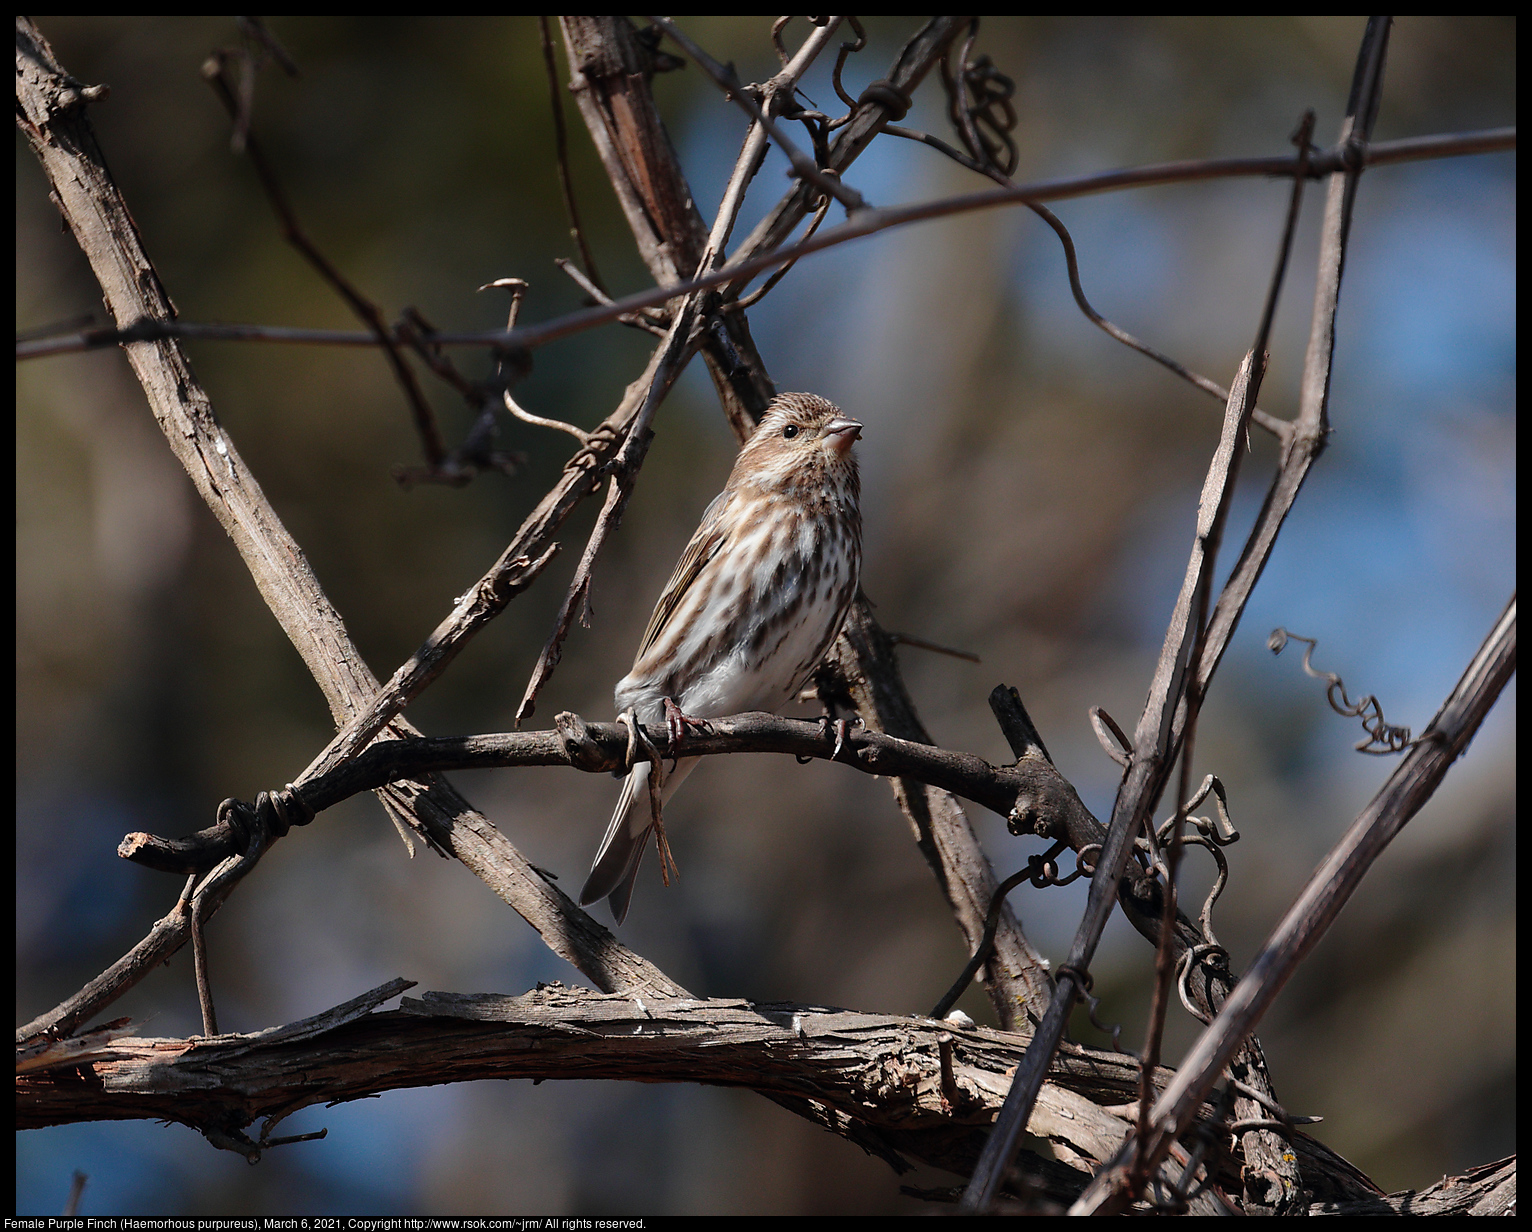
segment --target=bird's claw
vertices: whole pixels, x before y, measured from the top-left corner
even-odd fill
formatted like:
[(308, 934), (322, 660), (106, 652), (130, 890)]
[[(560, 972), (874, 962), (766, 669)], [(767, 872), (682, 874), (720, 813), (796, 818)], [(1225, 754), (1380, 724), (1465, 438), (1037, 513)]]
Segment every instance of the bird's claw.
[(671, 755), (674, 757), (685, 741), (689, 727), (701, 732), (709, 732), (711, 728), (706, 719), (687, 715), (671, 697), (664, 697), (663, 702), (664, 712)]
[(615, 721), (628, 731), (628, 742), (625, 760), (630, 771), (639, 761), (648, 761), (654, 769), (650, 777), (657, 787), (663, 785), (664, 776), (663, 759), (653, 743), (643, 731), (637, 719), (635, 708), (630, 707), (617, 715)]
[(822, 738), (828, 739), (832, 722), (835, 733), (835, 741), (831, 757), (831, 761), (839, 761), (848, 736), (850, 727), (853, 722), (859, 727), (864, 726), (859, 715), (854, 716), (850, 719), (843, 717), (832, 719), (829, 714), (823, 714), (818, 721), (823, 725)]

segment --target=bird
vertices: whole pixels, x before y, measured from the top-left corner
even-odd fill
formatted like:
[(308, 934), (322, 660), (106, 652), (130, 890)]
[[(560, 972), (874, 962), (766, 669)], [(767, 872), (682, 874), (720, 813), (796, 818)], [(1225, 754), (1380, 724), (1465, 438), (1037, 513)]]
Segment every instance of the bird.
[[(861, 554), (860, 484), (854, 446), (863, 425), (815, 393), (783, 393), (774, 398), (738, 455), (726, 485), (706, 509), (651, 616), (630, 672), (617, 684), (613, 695), (620, 715), (645, 723), (668, 722), (674, 746), (683, 741), (686, 724), (747, 711), (778, 711), (799, 692), (835, 640), (858, 590)], [(649, 802), (650, 760), (634, 761), (579, 898), (583, 906), (606, 897), (618, 925), (625, 921), (639, 867), (655, 825)], [(681, 756), (663, 779), (661, 802), (667, 801), (701, 758)], [(658, 839), (663, 863), (668, 856), (662, 829)]]

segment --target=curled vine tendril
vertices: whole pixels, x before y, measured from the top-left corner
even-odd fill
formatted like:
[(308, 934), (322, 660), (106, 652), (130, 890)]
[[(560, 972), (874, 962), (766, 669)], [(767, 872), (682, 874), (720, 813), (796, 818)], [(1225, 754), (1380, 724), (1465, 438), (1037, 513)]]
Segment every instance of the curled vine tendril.
[(1317, 640), (1290, 633), (1279, 626), (1268, 638), (1268, 648), (1275, 654), (1280, 654), (1289, 640), (1304, 642), (1308, 648), (1304, 654), (1302, 666), (1306, 675), (1327, 681), (1326, 695), (1331, 708), (1344, 717), (1360, 717), (1368, 738), (1354, 745), (1357, 751), (1373, 755), (1386, 755), (1401, 752), (1411, 744), (1411, 730), (1407, 727), (1390, 725), (1385, 721), (1380, 704), (1375, 696), (1368, 694), (1353, 704), (1347, 695), (1341, 678), (1334, 673), (1317, 671), (1311, 664), (1311, 657), (1317, 645)]

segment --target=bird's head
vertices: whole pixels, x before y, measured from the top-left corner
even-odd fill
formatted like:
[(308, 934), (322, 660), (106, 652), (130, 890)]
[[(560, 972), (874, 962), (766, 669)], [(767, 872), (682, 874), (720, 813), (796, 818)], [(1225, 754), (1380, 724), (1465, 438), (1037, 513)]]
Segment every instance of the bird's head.
[(825, 486), (833, 490), (847, 491), (854, 498), (859, 485), (853, 444), (860, 436), (862, 425), (821, 396), (805, 393), (784, 393), (773, 399), (757, 428), (738, 456), (730, 482), (730, 488), (744, 484), (776, 490), (801, 488), (805, 485)]

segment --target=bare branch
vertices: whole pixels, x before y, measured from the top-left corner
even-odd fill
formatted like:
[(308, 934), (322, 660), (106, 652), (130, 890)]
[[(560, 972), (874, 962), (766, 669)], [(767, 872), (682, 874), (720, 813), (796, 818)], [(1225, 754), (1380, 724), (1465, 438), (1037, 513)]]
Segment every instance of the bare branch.
[[(361, 294), (305, 233), (273, 169), (249, 129), (249, 106), (236, 99), (225, 78), (225, 54), (216, 52), (204, 65), (203, 74), (238, 126), (238, 147), (248, 155), (287, 240), (341, 296), (356, 315), (369, 325), (372, 335), (384, 349), (390, 366), (409, 401), (428, 467), (440, 468), (446, 460), (446, 448), (432, 411), (377, 306)], [(253, 73), (247, 67), (246, 83), (253, 83)]]
[[(869, 207), (861, 195), (835, 177), (828, 176), (787, 137), (770, 113), (759, 106), (730, 66), (720, 65), (665, 17), (649, 16), (649, 20), (662, 29), (723, 89), (727, 97), (738, 104), (781, 148), (798, 176), (842, 203), (849, 213)], [(810, 36), (810, 43), (815, 43), (815, 54), (829, 39), (841, 20), (837, 16)]]
[(562, 194), (569, 219), (571, 236), (578, 247), (586, 274), (596, 290), (594, 297), (598, 302), (610, 301), (584, 234), (575, 200), (572, 180), (568, 164), (567, 131), (563, 110), (563, 101), (558, 85), (554, 51), (547, 16), (538, 17), (545, 70), (549, 86), (550, 106), (555, 132), (556, 157)]
[[(1160, 1095), (1153, 1108), (1146, 1166), (1152, 1167), (1195, 1117), (1199, 1099), (1209, 1091), (1240, 1042), (1253, 1029), (1300, 962), (1322, 938), (1360, 882), (1391, 841), (1430, 797), (1472, 738), (1514, 672), (1516, 664), (1516, 602), (1514, 596), (1425, 732), (1314, 873), (1252, 962), (1219, 1015), (1192, 1048), (1171, 1086)], [(1120, 1154), (1110, 1169), (1103, 1170), (1081, 1201), (1080, 1213), (1111, 1213), (1125, 1201), (1122, 1169), (1125, 1159)]]
[[(899, 226), (1007, 205), (1060, 200), (1135, 187), (1218, 178), (1291, 177), (1300, 169), (1298, 157), (1196, 160), (1151, 165), (964, 195), (906, 207), (865, 210), (849, 221), (789, 248), (763, 251), (757, 238), (762, 227), (775, 226), (771, 215), (742, 246), (734, 262), (706, 277), (637, 294), (507, 334), (495, 331), (443, 332), (433, 340), (442, 345), (522, 347), (534, 349), (692, 291), (742, 281), (786, 261)], [(89, 331), (17, 344), (18, 360), (136, 341), (184, 338), (269, 341), (358, 346), (379, 345), (374, 335), (346, 331), (289, 329), (243, 325), (201, 325), (162, 320), (139, 320), (115, 330)], [(1506, 151), (1516, 148), (1515, 128), (1501, 128), (1463, 134), (1439, 134), (1370, 145), (1360, 161), (1365, 166)], [(1331, 150), (1309, 159), (1308, 176), (1321, 179), (1344, 167), (1341, 153)], [(793, 216), (793, 226), (812, 206)]]

